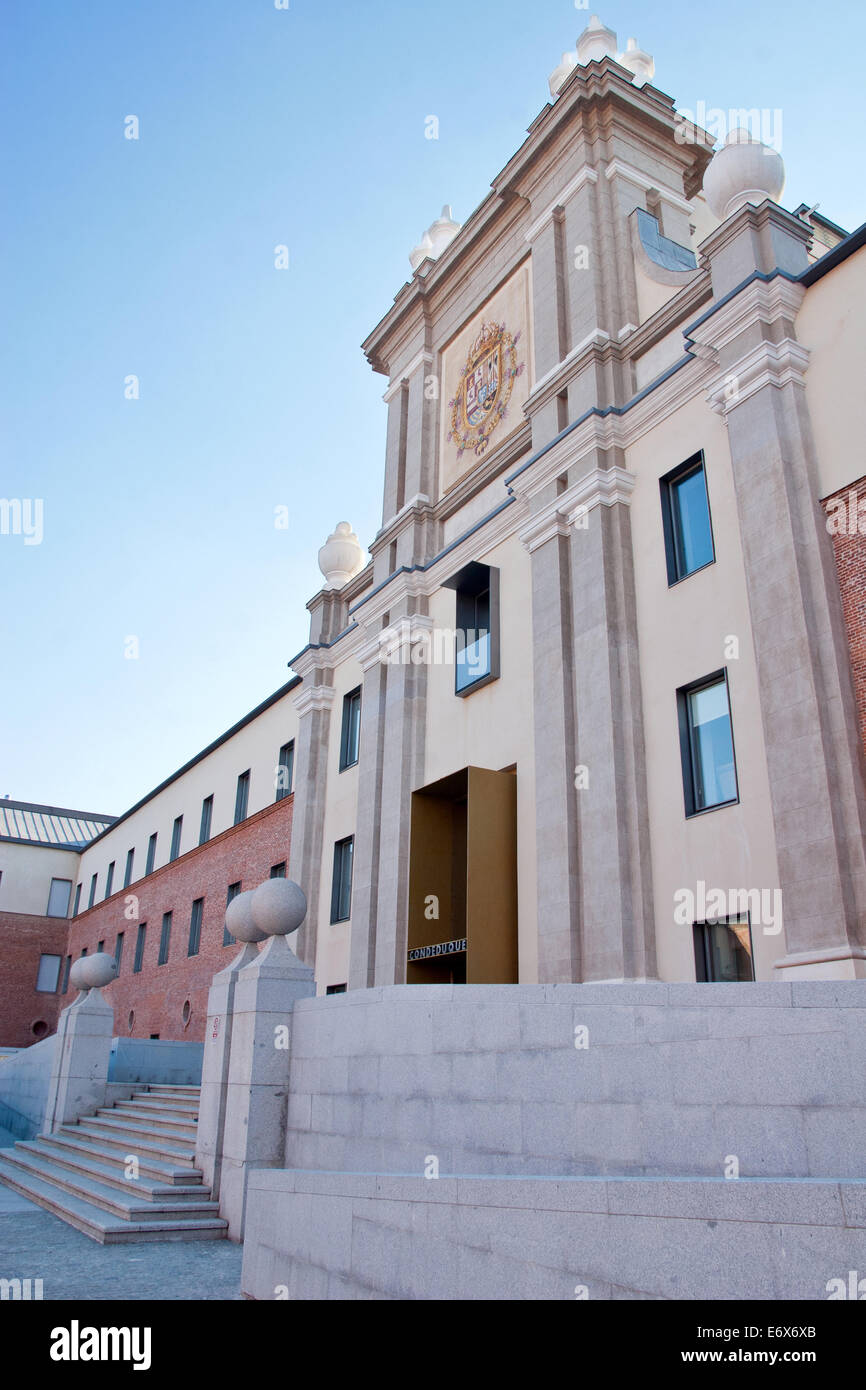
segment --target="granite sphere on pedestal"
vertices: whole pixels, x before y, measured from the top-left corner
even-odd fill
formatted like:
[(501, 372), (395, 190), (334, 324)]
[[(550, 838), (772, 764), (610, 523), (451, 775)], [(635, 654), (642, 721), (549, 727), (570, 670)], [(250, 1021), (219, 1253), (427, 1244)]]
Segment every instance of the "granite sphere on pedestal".
[(117, 977), (118, 969), (115, 957), (106, 953), (101, 952), (90, 956), (81, 957), (71, 965), (69, 980), (73, 988), (84, 991), (94, 988), (100, 988), (111, 983)]
[(298, 884), (289, 879), (274, 878), (266, 880), (255, 889), (252, 896), (252, 917), (256, 926), (268, 936), (285, 936), (296, 930), (305, 919), (307, 908), (306, 897)]
[(257, 943), (265, 940), (266, 934), (254, 923), (251, 910), (252, 902), (255, 890), (248, 890), (236, 896), (227, 907), (225, 917), (225, 925), (227, 929), (236, 940), (245, 943)]

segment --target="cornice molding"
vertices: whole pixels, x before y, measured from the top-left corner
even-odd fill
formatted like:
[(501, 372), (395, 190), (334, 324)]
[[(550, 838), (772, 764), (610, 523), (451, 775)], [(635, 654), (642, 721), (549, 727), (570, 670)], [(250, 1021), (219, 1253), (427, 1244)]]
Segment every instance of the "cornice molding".
[(756, 325), (771, 325), (781, 320), (794, 322), (807, 292), (802, 285), (780, 274), (769, 280), (754, 279), (715, 309), (710, 308), (696, 324), (687, 326), (684, 330), (687, 342), (699, 356), (710, 356), (715, 360), (718, 354), (744, 332)]
[(651, 189), (655, 190), (672, 205), (690, 216), (694, 214), (694, 206), (674, 190), (652, 178), (628, 163), (618, 158), (613, 158), (605, 168), (605, 176), (609, 181), (618, 175), (646, 191)]
[(309, 686), (305, 685), (293, 700), (300, 717), (311, 711), (318, 710), (330, 710), (336, 700), (336, 691), (334, 687), (325, 685)]
[(530, 554), (556, 536), (567, 536), (590, 511), (600, 506), (612, 507), (618, 504), (628, 505), (637, 479), (630, 472), (618, 466), (608, 469), (594, 468), (545, 507), (520, 531), (520, 540)]
[(726, 420), (729, 413), (769, 384), (778, 388), (791, 384), (803, 385), (810, 358), (810, 352), (794, 339), (787, 338), (777, 344), (766, 341), (760, 343), (737, 362), (731, 365), (709, 385), (706, 396), (713, 409)]
[(427, 350), (422, 350), (403, 368), (396, 373), (394, 379), (384, 393), (382, 399), (387, 405), (395, 397), (409, 379), (420, 367), (425, 365), (432, 366), (434, 359), (433, 354)]

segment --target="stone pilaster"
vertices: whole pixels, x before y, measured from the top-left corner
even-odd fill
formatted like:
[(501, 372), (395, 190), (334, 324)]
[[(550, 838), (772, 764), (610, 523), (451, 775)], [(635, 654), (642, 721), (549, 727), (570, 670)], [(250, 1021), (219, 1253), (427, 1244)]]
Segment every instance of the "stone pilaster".
[(114, 1025), (113, 1010), (103, 997), (100, 988), (91, 988), (61, 1012), (58, 1024), (56, 1043), (45, 1113), (45, 1132), (50, 1133), (104, 1106)]
[(308, 909), (306, 919), (298, 934), (297, 951), (302, 960), (314, 966), (316, 957), (328, 754), (331, 714), (335, 698), (332, 671), (319, 668), (299, 658), (294, 667), (303, 677), (303, 684), (294, 701), (300, 715), (295, 753), (295, 799), (293, 815), (289, 876), (302, 887), (307, 899)]
[(256, 959), (258, 951), (252, 943), (244, 943), (241, 950), (229, 966), (214, 976), (208, 995), (207, 1023), (204, 1043), (201, 1087), (196, 1142), (196, 1166), (201, 1169), (205, 1185), (209, 1186), (214, 1199), (219, 1199), (234, 1010), (235, 987), (239, 971)]

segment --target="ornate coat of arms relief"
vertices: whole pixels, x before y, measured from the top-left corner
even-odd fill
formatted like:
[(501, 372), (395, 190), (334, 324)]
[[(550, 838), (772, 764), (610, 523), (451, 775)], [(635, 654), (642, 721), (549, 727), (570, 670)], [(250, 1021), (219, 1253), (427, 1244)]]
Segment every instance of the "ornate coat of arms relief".
[(506, 416), (514, 381), (524, 371), (524, 363), (518, 362), (517, 345), (521, 335), (519, 331), (513, 336), (503, 323), (483, 323), (462, 370), (456, 394), (448, 404), (451, 412), (451, 429), (447, 436), (448, 442), (457, 445), (457, 459), (470, 449), (479, 457), (484, 453), (496, 428)]

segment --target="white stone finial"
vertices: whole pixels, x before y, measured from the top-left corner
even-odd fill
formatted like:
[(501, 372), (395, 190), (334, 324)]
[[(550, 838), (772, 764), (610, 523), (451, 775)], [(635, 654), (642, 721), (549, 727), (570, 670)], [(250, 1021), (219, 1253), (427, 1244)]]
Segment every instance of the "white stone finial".
[(423, 235), (417, 246), (412, 249), (409, 256), (413, 271), (416, 271), (425, 259), (435, 260), (439, 257), (461, 229), (462, 225), (453, 219), (451, 205), (444, 205), (440, 217), (435, 220)]
[(554, 69), (549, 78), (549, 87), (551, 98), (555, 99), (568, 78), (578, 63), (576, 51), (563, 52), (561, 63)]
[(433, 259), (433, 244), (428, 232), (425, 231), (422, 236), (419, 242), (412, 250), (409, 255), (410, 263), (414, 272), (418, 269), (425, 259)]
[(596, 15), (592, 15), (589, 24), (577, 40), (577, 53), (579, 65), (584, 65), (608, 56), (615, 57), (617, 50), (617, 37), (615, 32), (605, 26)]
[(723, 148), (714, 155), (704, 174), (703, 190), (712, 213), (723, 221), (748, 203), (759, 204), (768, 199), (777, 203), (785, 186), (785, 170), (783, 161), (778, 152), (762, 142), (753, 138), (747, 129), (737, 128), (729, 132)]
[(319, 567), (327, 582), (327, 586), (334, 589), (343, 587), (363, 567), (363, 551), (357, 536), (348, 522), (340, 522), (318, 553), (318, 561)]
[(635, 38), (628, 38), (626, 51), (618, 56), (618, 62), (632, 72), (635, 85), (642, 86), (654, 76), (655, 70), (654, 60), (650, 54), (639, 48)]

